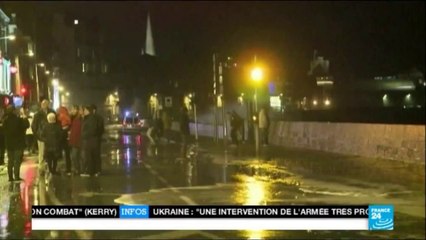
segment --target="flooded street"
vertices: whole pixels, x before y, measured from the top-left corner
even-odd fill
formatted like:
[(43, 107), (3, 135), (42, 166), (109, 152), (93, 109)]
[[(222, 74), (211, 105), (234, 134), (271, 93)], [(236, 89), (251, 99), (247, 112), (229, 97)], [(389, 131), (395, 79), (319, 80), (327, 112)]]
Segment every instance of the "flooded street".
[[(158, 150), (158, 154), (148, 149), (147, 141), (142, 132), (136, 131), (123, 132), (118, 128), (109, 127), (103, 143), (103, 173), (100, 177), (87, 178), (76, 176), (52, 176), (40, 174), (35, 156), (26, 156), (21, 171), (21, 176), (26, 182), (8, 184), (6, 174), (0, 175), (1, 198), (0, 235), (1, 239), (14, 239), (97, 238), (107, 239), (130, 238), (201, 239), (235, 238), (256, 239), (281, 238), (339, 238), (343, 237), (360, 238), (424, 238), (425, 210), (424, 169), (398, 164), (384, 164), (378, 160), (373, 164), (359, 158), (345, 159), (337, 155), (270, 148), (266, 150), (269, 157), (251, 158), (250, 147), (243, 146), (237, 152), (233, 147), (225, 151), (210, 140), (201, 140), (200, 145), (202, 149), (194, 162), (179, 158), (180, 148), (176, 143), (164, 143)], [(393, 204), (395, 208), (395, 230), (382, 232), (378, 231), (193, 231), (31, 231), (30, 209), (32, 205), (102, 205), (123, 204), (172, 205), (221, 204), (248, 205), (335, 204), (376, 204)], [(62, 159), (59, 166), (65, 167)]]

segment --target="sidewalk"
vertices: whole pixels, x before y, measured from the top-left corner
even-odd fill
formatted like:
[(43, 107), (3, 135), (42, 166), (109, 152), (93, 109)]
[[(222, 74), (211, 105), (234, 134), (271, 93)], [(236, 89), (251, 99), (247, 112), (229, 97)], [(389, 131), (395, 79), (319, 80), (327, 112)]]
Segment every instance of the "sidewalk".
[[(8, 160), (7, 155), (6, 153), (5, 160), (5, 165), (0, 166), (0, 189), (3, 189), (4, 186), (9, 184), (7, 170), (7, 164)], [(24, 161), (27, 161), (31, 159), (37, 159), (38, 155), (30, 154), (29, 155), (26, 151), (24, 154)], [(22, 169), (21, 167), (21, 171), (22, 173)]]
[[(7, 174), (7, 167), (8, 157), (6, 152), (4, 158), (5, 164), (0, 166), (0, 175)], [(36, 157), (37, 155), (32, 154), (30, 155), (26, 150), (24, 153), (24, 158), (32, 157)]]

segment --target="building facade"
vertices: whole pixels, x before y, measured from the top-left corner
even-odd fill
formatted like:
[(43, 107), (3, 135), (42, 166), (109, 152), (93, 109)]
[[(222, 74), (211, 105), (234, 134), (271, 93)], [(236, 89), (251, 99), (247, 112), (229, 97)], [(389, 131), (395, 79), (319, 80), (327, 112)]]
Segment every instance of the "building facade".
[(10, 94), (12, 90), (11, 83), (11, 64), (10, 59), (7, 59), (8, 48), (7, 50), (8, 41), (7, 37), (9, 33), (8, 32), (8, 27), (10, 22), (10, 18), (0, 9), (0, 28), (1, 32), (0, 39), (0, 75), (0, 94), (4, 95), (8, 95)]
[(94, 99), (104, 99), (104, 96), (110, 88), (108, 79), (109, 67), (103, 53), (103, 40), (99, 22), (96, 18), (87, 18), (61, 14), (55, 14), (53, 18), (52, 37), (53, 38), (51, 63), (54, 68), (54, 72), (53, 79), (57, 81), (64, 90), (59, 93), (61, 99), (72, 91), (72, 95), (66, 98), (70, 104), (72, 102), (77, 104), (86, 103), (104, 104), (102, 102), (90, 102)]

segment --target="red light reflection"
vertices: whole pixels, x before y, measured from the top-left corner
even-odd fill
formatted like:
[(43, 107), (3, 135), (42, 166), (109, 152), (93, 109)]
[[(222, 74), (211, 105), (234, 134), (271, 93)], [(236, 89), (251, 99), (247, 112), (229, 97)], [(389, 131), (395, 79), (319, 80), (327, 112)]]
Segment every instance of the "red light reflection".
[(136, 145), (139, 146), (142, 144), (142, 139), (141, 135), (137, 135), (136, 138)]

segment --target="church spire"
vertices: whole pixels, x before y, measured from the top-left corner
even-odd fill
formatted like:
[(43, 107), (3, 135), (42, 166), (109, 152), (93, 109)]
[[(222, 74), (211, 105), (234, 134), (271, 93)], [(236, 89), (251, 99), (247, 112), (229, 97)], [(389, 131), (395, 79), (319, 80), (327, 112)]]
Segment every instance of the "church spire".
[(152, 33), (150, 17), (149, 12), (148, 14), (147, 19), (146, 38), (145, 43), (145, 47), (146, 48), (142, 49), (142, 55), (147, 55), (154, 56), (156, 55), (155, 52), (154, 42)]

